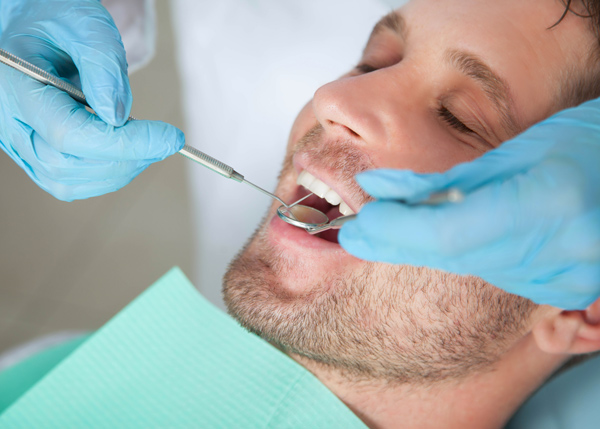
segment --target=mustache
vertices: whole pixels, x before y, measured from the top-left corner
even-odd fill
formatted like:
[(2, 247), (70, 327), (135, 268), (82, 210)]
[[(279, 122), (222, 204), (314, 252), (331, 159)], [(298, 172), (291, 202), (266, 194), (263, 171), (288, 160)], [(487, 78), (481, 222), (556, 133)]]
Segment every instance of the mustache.
[(280, 178), (293, 169), (293, 156), (298, 153), (302, 153), (309, 161), (311, 166), (318, 168), (335, 171), (340, 183), (348, 190), (353, 201), (361, 206), (375, 199), (365, 192), (355, 180), (355, 176), (362, 172), (376, 168), (369, 155), (357, 148), (355, 143), (349, 140), (337, 140), (324, 142), (324, 129), (321, 124), (317, 124), (304, 135), (294, 146), (285, 158)]

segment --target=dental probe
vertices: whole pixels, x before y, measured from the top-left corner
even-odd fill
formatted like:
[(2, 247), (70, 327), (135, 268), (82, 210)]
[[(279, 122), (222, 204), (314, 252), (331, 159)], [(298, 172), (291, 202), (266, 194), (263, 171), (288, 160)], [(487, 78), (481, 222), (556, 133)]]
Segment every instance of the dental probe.
[[(0, 62), (5, 64), (44, 84), (52, 86), (67, 93), (72, 98), (91, 109), (83, 92), (73, 85), (22, 59), (0, 48)], [(202, 165), (223, 176), (248, 185), (278, 201), (286, 207), (291, 207), (275, 195), (248, 181), (231, 167), (192, 147), (186, 144), (178, 153)], [(136, 118), (130, 116), (128, 120), (136, 120)], [(298, 204), (301, 200), (291, 205)]]
[[(190, 146), (185, 145), (183, 149), (179, 151), (180, 154), (200, 164), (225, 177), (250, 186), (266, 195), (270, 196), (278, 201), (286, 207), (291, 207), (275, 195), (252, 183), (246, 180), (243, 175), (234, 170), (233, 168)], [(307, 196), (302, 199), (294, 203), (293, 205), (297, 204), (309, 196)]]

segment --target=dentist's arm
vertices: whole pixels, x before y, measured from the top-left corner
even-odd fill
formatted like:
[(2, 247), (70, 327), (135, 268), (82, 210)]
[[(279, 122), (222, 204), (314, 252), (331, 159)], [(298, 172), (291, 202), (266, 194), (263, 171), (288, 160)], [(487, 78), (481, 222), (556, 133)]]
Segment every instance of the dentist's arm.
[(119, 33), (111, 17), (98, 0), (0, 0), (0, 47), (48, 71), (80, 85), (88, 101), (99, 116), (91, 114), (81, 105), (59, 90), (39, 83), (7, 66), (0, 64), (0, 147), (42, 188), (59, 199), (68, 201), (96, 196), (120, 189), (152, 163), (161, 160), (179, 150), (184, 144), (183, 134), (173, 126), (157, 121), (131, 121), (125, 124), (130, 113), (132, 101), (124, 50)]
[[(584, 309), (600, 296), (600, 100), (595, 100), (557, 114), (474, 161), (459, 165), (442, 174), (416, 174), (409, 171), (375, 170), (361, 174), (356, 178), (362, 187), (378, 200), (363, 207), (355, 222), (348, 222), (340, 232), (339, 241), (346, 250), (356, 256), (367, 260), (432, 267), (460, 274), (473, 274), (509, 292), (529, 298), (537, 303), (548, 304), (567, 309)], [(467, 195), (462, 203), (430, 207), (413, 207), (398, 203), (399, 199), (418, 202), (433, 192), (456, 187)]]

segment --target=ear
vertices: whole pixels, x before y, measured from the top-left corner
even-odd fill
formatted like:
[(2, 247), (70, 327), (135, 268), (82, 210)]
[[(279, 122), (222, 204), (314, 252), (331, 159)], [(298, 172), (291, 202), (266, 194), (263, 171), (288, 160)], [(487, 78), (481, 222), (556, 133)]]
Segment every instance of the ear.
[(539, 348), (543, 351), (555, 354), (580, 354), (589, 353), (600, 350), (600, 298), (586, 309), (579, 311), (565, 311), (545, 317), (533, 327), (532, 333)]

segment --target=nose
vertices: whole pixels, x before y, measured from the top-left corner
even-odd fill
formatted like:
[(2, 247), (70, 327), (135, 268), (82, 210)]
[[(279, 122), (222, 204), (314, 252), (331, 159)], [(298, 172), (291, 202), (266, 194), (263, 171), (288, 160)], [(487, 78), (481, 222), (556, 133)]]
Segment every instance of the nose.
[(384, 70), (379, 70), (368, 74), (343, 78), (325, 85), (318, 89), (313, 98), (313, 110), (317, 120), (328, 134), (334, 137), (353, 140), (362, 144), (376, 145), (381, 144), (386, 144), (402, 116), (402, 98), (399, 99), (399, 86), (391, 84), (393, 78)]

